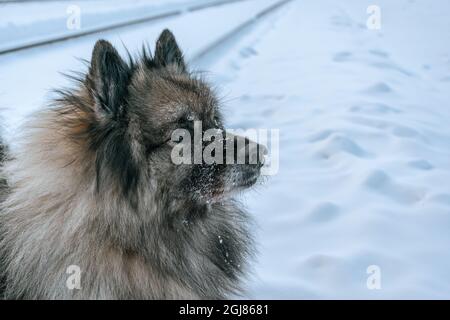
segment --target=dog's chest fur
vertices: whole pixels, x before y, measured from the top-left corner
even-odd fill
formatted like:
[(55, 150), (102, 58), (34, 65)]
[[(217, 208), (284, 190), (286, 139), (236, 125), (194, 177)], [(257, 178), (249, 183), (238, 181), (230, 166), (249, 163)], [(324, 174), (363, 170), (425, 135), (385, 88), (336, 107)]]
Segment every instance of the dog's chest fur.
[[(3, 205), (2, 224), (3, 234), (2, 245), (3, 267), (6, 272), (6, 298), (49, 299), (188, 299), (208, 298), (217, 299), (239, 292), (239, 281), (245, 270), (251, 244), (247, 227), (248, 217), (236, 204), (230, 201), (207, 206), (190, 203), (177, 203), (162, 195), (155, 195), (159, 200), (150, 199), (146, 212), (132, 212), (128, 206), (120, 202), (96, 198), (94, 194), (86, 197), (66, 196), (57, 190), (66, 191), (67, 185), (54, 186), (42, 193), (26, 190), (34, 185), (18, 179), (11, 187), (16, 190)], [(68, 267), (74, 265), (79, 266), (81, 271), (81, 289), (69, 289), (66, 284), (70, 275), (66, 273)], [(21, 165), (16, 158), (9, 166)], [(61, 179), (76, 184), (76, 179)], [(45, 179), (45, 170), (39, 175)], [(87, 195), (86, 186), (80, 186)]]

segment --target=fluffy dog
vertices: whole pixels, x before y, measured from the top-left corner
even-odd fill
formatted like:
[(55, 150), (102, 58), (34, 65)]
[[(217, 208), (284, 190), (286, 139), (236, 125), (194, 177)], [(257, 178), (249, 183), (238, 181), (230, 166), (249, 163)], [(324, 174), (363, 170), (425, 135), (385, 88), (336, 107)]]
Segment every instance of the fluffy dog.
[[(62, 90), (54, 105), (36, 113), (23, 129), (19, 147), (9, 154), (3, 166), (2, 199), (0, 218), (0, 270), (3, 281), (3, 296), (8, 299), (221, 299), (238, 292), (253, 251), (249, 217), (233, 198), (234, 191), (251, 187), (258, 179), (262, 162), (260, 145), (256, 163), (251, 164), (248, 156), (245, 164), (226, 164), (222, 163), (174, 164), (171, 158), (174, 142), (171, 135), (175, 129), (182, 128), (191, 132), (195, 121), (201, 121), (203, 129), (224, 129), (218, 99), (207, 83), (189, 72), (175, 38), (170, 31), (166, 30), (159, 36), (153, 56), (146, 49), (139, 58), (122, 59), (110, 42), (100, 40), (95, 44), (88, 72), (78, 78), (76, 89)], [(79, 287), (67, 286), (69, 266), (76, 266), (80, 272)], [(224, 153), (249, 153), (248, 140), (244, 149), (224, 147)]]

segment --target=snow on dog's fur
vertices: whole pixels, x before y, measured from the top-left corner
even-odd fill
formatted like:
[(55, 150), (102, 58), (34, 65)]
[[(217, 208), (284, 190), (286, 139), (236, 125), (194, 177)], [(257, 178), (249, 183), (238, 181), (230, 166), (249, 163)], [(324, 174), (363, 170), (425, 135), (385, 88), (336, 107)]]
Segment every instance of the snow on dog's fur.
[[(259, 175), (261, 164), (229, 165), (219, 164), (175, 165), (170, 158), (172, 147), (171, 134), (176, 127), (192, 130), (192, 119), (202, 121), (203, 128), (223, 128), (217, 99), (206, 83), (189, 73), (181, 52), (172, 34), (166, 29), (158, 40), (153, 58), (147, 51), (137, 60), (124, 61), (109, 42), (101, 40), (96, 43), (88, 73), (80, 78), (78, 89), (63, 91), (53, 107), (37, 112), (25, 127), (18, 148), (9, 155), (3, 167), (3, 174), (8, 186), (3, 189), (0, 219), (0, 267), (4, 298), (47, 299), (117, 299), (140, 298), (161, 299), (194, 298), (223, 298), (240, 291), (240, 284), (253, 250), (248, 217), (239, 204), (232, 199), (230, 191), (250, 187)], [(81, 289), (68, 288), (66, 269), (72, 265), (79, 266), (81, 271)]]

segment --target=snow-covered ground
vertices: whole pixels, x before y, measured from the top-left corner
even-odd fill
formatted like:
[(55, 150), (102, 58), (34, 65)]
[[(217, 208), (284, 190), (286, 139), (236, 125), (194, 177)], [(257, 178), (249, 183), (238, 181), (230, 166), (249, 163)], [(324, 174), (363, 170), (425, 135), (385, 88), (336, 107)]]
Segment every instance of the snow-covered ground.
[[(368, 0), (295, 1), (268, 20), (210, 58), (213, 62), (205, 65), (225, 87), (230, 99), (228, 106), (231, 127), (279, 128), (281, 136), (279, 173), (248, 198), (248, 206), (259, 222), (260, 257), (255, 276), (249, 286), (250, 298), (450, 298), (450, 43), (445, 39), (450, 39), (450, 1), (436, 1), (377, 1), (381, 11), (381, 30), (369, 30), (366, 26)], [(367, 284), (369, 267), (380, 272), (381, 289), (369, 290)]]
[[(260, 252), (254, 275), (248, 284), (248, 298), (302, 299), (345, 298), (450, 298), (450, 42), (450, 1), (377, 0), (381, 13), (381, 30), (368, 30), (366, 8), (374, 3), (364, 0), (294, 0), (274, 14), (267, 16), (195, 62), (195, 68), (210, 70), (210, 79), (222, 87), (229, 127), (280, 129), (280, 172), (243, 199), (259, 224), (258, 238)], [(9, 130), (14, 130), (25, 115), (48, 101), (47, 90), (65, 83), (58, 71), (77, 70), (83, 66), (74, 57), (88, 58), (98, 34), (88, 37), (0, 57), (0, 103), (4, 108), (2, 115)], [(161, 21), (123, 29), (101, 35), (120, 47), (121, 40), (134, 51), (145, 41), (153, 41), (164, 26), (172, 28), (189, 58), (193, 58), (213, 41), (244, 21), (246, 17), (276, 1), (257, 0), (208, 9)], [(372, 290), (367, 287), (368, 269), (379, 271), (381, 288)]]
[(115, 0), (97, 0), (89, 1), (83, 0), (81, 1), (37, 1), (26, 3), (0, 3), (0, 50), (53, 38), (70, 35), (123, 22), (161, 15), (176, 11), (183, 11), (200, 6), (218, 2), (218, 0), (133, 0), (129, 1)]

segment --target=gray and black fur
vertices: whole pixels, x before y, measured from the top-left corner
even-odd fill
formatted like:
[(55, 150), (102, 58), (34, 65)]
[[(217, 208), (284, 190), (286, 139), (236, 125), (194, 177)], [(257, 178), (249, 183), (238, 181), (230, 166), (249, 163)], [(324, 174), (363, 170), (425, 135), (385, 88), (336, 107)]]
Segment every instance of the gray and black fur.
[[(189, 73), (181, 52), (171, 32), (166, 30), (160, 35), (153, 57), (146, 49), (139, 59), (124, 61), (109, 42), (101, 40), (96, 43), (88, 72), (80, 78), (76, 89), (61, 91), (55, 105), (35, 114), (25, 128), (18, 147), (4, 164), (2, 178), (8, 186), (0, 210), (0, 272), (4, 282), (3, 295), (5, 299), (221, 299), (240, 292), (240, 284), (253, 252), (253, 245), (249, 229), (249, 217), (233, 198), (234, 191), (246, 189), (256, 182), (262, 164), (228, 165), (222, 164), (174, 165), (169, 157), (172, 149), (171, 133), (177, 128), (192, 130), (192, 120), (202, 120), (204, 130), (211, 128), (223, 129), (218, 100), (207, 84)], [(65, 272), (71, 264), (81, 268), (81, 289), (70, 289), (65, 285), (69, 275)]]

